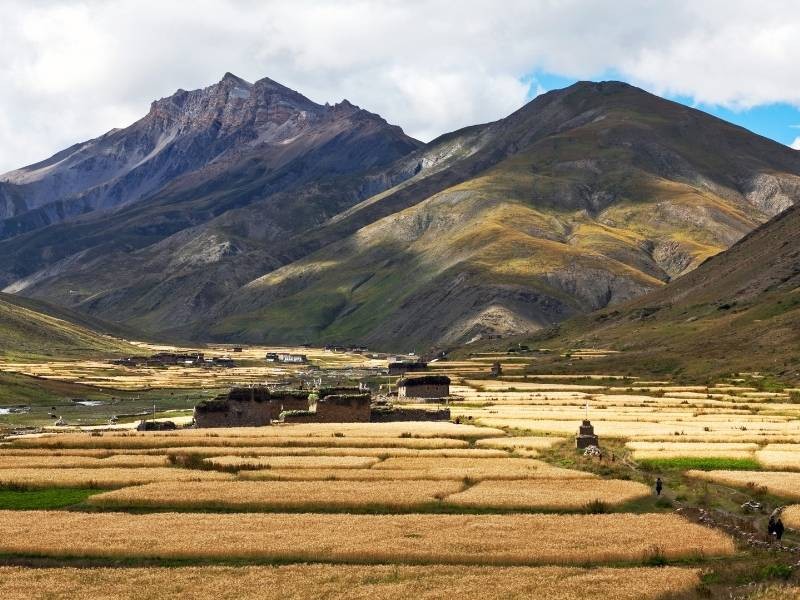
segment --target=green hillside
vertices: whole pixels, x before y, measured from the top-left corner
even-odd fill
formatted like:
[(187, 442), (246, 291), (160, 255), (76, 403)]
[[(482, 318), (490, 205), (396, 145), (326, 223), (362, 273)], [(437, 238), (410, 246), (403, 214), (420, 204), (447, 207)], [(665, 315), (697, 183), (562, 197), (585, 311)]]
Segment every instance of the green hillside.
[(622, 361), (618, 355), (605, 359), (579, 360), (554, 356), (542, 360), (536, 368), (542, 372), (563, 369), (600, 372), (609, 369), (619, 372), (621, 364), (632, 372), (675, 375), (695, 379), (740, 372), (763, 372), (791, 382), (800, 382), (800, 208), (792, 208), (753, 232), (730, 249), (708, 260), (695, 270), (664, 287), (632, 302), (571, 320), (543, 335), (487, 344), (483, 348), (505, 348), (516, 342), (563, 351), (573, 348), (606, 348), (624, 352)]
[[(37, 302), (0, 293), (0, 358), (12, 359), (35, 358), (75, 358), (88, 356), (111, 355), (136, 352), (136, 348), (117, 338), (105, 333), (100, 333), (98, 329), (105, 326), (99, 320), (79, 315), (73, 315), (71, 311)], [(113, 331), (119, 333), (119, 327), (107, 326)]]

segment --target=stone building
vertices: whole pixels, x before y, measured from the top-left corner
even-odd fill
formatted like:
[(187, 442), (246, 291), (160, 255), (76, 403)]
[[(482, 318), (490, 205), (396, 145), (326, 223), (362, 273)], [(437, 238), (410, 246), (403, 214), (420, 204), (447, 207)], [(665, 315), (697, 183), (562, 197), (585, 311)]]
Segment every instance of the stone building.
[(359, 394), (336, 394), (328, 395), (319, 398), (308, 406), (307, 410), (299, 410), (284, 412), (281, 419), (287, 423), (306, 423), (369, 422), (371, 411), (371, 396), (368, 392)]
[(579, 428), (579, 433), (576, 437), (576, 445), (577, 449), (584, 449), (590, 446), (599, 446), (599, 437), (594, 433), (594, 429), (590, 421), (588, 419), (584, 420)]
[(388, 362), (388, 371), (389, 375), (403, 375), (408, 372), (424, 372), (427, 368), (427, 363), (422, 361), (400, 361), (396, 362)]
[(251, 387), (234, 387), (227, 393), (208, 400), (201, 401), (195, 408), (194, 415), (196, 426), (201, 428), (212, 427), (254, 427), (268, 425), (285, 410), (296, 410), (308, 407), (309, 391), (282, 390), (274, 391), (261, 385)]
[(410, 377), (400, 379), (397, 384), (398, 398), (444, 398), (449, 396), (450, 377), (440, 375), (424, 375), (426, 376)]

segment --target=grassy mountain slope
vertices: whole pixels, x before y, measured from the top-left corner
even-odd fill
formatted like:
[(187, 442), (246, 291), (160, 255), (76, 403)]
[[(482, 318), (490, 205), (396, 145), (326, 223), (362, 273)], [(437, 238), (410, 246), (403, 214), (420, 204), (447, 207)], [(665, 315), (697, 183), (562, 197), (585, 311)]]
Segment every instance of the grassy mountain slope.
[[(98, 331), (104, 324), (93, 318), (74, 314), (62, 308), (48, 306), (43, 303), (0, 294), (0, 356), (8, 359), (54, 357), (58, 359), (106, 354), (134, 353), (138, 350), (133, 346)], [(113, 332), (121, 332), (114, 326), (109, 326)], [(67, 319), (74, 317), (74, 322)]]
[(176, 179), (158, 193), (111, 212), (94, 214), (0, 242), (0, 253), (9, 258), (0, 275), (12, 291), (59, 302), (90, 314), (119, 321), (146, 331), (183, 338), (275, 342), (357, 342), (399, 350), (451, 346), (483, 338), (533, 332), (568, 318), (636, 298), (695, 268), (800, 198), (800, 153), (708, 115), (619, 82), (581, 83), (542, 95), (505, 119), (447, 134), (422, 148), (374, 115), (348, 105), (325, 111), (320, 124), (290, 158), (276, 145), (248, 147), (226, 159)]
[[(207, 330), (221, 339), (358, 341), (399, 349), (454, 345), (487, 336), (507, 335), (546, 327), (572, 316), (631, 299), (659, 287), (727, 247), (800, 196), (800, 156), (792, 150), (700, 112), (663, 100), (625, 84), (581, 84), (541, 97), (505, 120), (452, 136), (403, 160), (423, 166), (413, 178), (356, 206), (306, 236), (306, 255), (249, 283), (218, 308)], [(430, 155), (447, 155), (446, 164), (426, 173), (425, 160)]]
[[(730, 249), (709, 259), (696, 269), (657, 291), (615, 308), (570, 320), (546, 335), (525, 342), (559, 348), (590, 347), (609, 348), (624, 351), (624, 363), (634, 370), (647, 370), (653, 373), (669, 372), (693, 378), (738, 372), (764, 371), (792, 381), (800, 381), (800, 208), (791, 208), (750, 234)], [(571, 361), (570, 369), (603, 371), (612, 361), (592, 359), (587, 361)], [(555, 365), (544, 363), (542, 369), (552, 369)], [(618, 366), (621, 360), (617, 356), (612, 360)]]

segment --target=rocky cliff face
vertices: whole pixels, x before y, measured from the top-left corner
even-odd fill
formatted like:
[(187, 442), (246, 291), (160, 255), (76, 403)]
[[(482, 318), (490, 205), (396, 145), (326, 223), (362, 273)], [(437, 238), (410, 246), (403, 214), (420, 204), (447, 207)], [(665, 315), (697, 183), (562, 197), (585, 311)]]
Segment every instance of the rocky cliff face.
[[(65, 221), (98, 209), (113, 209), (130, 204), (153, 194), (182, 176), (204, 169), (220, 172), (248, 153), (270, 154), (270, 167), (276, 168), (313, 148), (326, 129), (339, 134), (357, 121), (369, 122), (397, 140), (398, 152), (388, 158), (395, 158), (419, 145), (379, 118), (345, 101), (334, 106), (316, 104), (298, 93), (267, 78), (251, 84), (227, 72), (220, 82), (203, 89), (191, 91), (179, 90), (171, 96), (154, 102), (146, 116), (126, 129), (113, 130), (98, 138), (74, 146), (44, 161), (0, 176), (0, 181), (14, 188), (15, 203), (12, 212), (6, 199), (0, 203), (0, 239), (7, 238), (51, 224)], [(378, 165), (387, 158), (379, 154), (374, 159)]]

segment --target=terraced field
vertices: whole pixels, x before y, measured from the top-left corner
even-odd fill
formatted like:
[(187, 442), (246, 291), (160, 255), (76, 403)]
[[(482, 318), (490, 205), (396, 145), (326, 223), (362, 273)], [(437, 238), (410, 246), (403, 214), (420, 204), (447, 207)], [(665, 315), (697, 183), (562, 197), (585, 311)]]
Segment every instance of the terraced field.
[[(346, 587), (348, 597), (442, 597), (442, 591), (487, 597), (575, 598), (591, 587), (596, 597), (659, 598), (725, 597), (739, 584), (719, 566), (747, 564), (761, 556), (713, 519), (697, 519), (697, 507), (750, 520), (760, 529), (774, 506), (796, 502), (799, 406), (786, 390), (760, 390), (751, 377), (702, 387), (603, 376), (525, 378), (523, 362), (509, 362), (501, 379), (480, 378), (497, 356), (453, 363), (433, 362), (433, 370), (450, 373), (456, 398), (449, 403), (454, 422), (344, 423), (158, 432), (65, 428), (8, 437), (0, 443), (0, 554), (13, 566), (0, 568), (0, 595), (19, 599), (34, 586), (53, 598), (106, 597), (167, 597), (178, 592), (195, 597), (297, 597), (299, 588), (324, 598)], [(576, 450), (572, 438), (587, 413), (600, 437), (603, 457), (589, 457)], [(795, 543), (800, 522), (796, 506), (783, 511), (787, 543)], [(751, 497), (762, 503), (761, 512), (742, 517), (738, 506)], [(652, 486), (657, 475), (666, 483), (662, 497), (655, 497)], [(272, 585), (255, 596), (253, 584), (270, 576)], [(166, 559), (181, 564), (167, 571), (157, 566)], [(26, 569), (30, 560), (41, 560), (46, 569)], [(781, 555), (765, 553), (765, 562)], [(200, 589), (204, 577), (214, 581)]]

